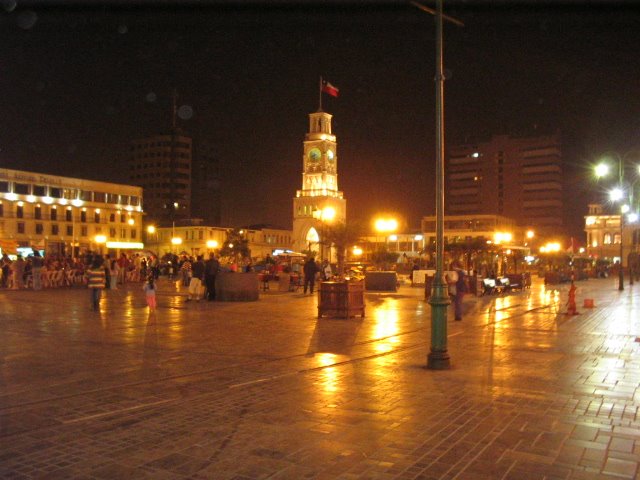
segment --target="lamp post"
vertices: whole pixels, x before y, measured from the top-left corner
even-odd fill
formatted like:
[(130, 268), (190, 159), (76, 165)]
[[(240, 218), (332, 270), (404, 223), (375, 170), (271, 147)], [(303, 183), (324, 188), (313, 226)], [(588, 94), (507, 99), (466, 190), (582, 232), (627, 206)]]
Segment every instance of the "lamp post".
[[(435, 13), (436, 33), (436, 86), (435, 90), (436, 114), (436, 270), (429, 302), (431, 306), (431, 349), (427, 359), (427, 368), (432, 369), (450, 369), (450, 359), (447, 349), (447, 308), (450, 303), (447, 285), (444, 279), (443, 257), (444, 253), (444, 80), (445, 82), (443, 59), (443, 21), (442, 0), (437, 0), (437, 6), (436, 11), (412, 1), (412, 5), (431, 14)], [(447, 20), (459, 26), (465, 26), (462, 22), (446, 16)]]
[[(596, 165), (594, 169), (596, 177), (600, 178), (608, 176), (610, 168), (606, 160), (612, 158), (618, 163), (618, 186), (609, 192), (611, 202), (616, 202), (623, 201), (625, 196), (625, 178), (626, 162), (632, 153), (637, 153), (634, 151), (630, 151), (622, 155), (614, 152), (610, 153), (605, 156), (605, 161)], [(627, 192), (628, 204), (622, 204), (620, 208), (620, 250), (619, 252), (620, 258), (618, 291), (624, 291), (624, 271), (623, 267), (624, 261), (624, 240), (625, 214), (629, 214), (631, 209), (631, 215), (637, 215), (638, 208), (634, 203), (634, 192), (635, 186), (640, 178), (640, 165), (636, 165), (636, 177), (630, 184)], [(633, 285), (634, 268), (629, 264), (630, 276), (630, 285)]]

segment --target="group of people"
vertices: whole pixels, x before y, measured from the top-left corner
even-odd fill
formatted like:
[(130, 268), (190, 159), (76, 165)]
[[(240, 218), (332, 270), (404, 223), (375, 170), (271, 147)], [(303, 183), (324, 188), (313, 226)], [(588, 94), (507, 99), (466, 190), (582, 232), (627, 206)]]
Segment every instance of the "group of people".
[(158, 261), (153, 255), (148, 257), (138, 254), (129, 255), (122, 253), (118, 258), (91, 252), (75, 257), (51, 254), (43, 257), (38, 250), (25, 257), (19, 255), (13, 260), (5, 253), (0, 261), (0, 288), (41, 290), (43, 288), (55, 288), (87, 285), (86, 271), (95, 258), (99, 258), (104, 266), (107, 285), (108, 288), (117, 288), (117, 284), (124, 284), (130, 282), (137, 282), (146, 279), (148, 273), (153, 272), (156, 278), (159, 274)]
[[(205, 299), (209, 301), (215, 300), (215, 285), (216, 277), (220, 269), (220, 264), (212, 252), (206, 262), (201, 254), (194, 258), (188, 257), (182, 260), (179, 271), (186, 273), (185, 281), (189, 291), (187, 301)], [(108, 256), (104, 258), (95, 255), (91, 260), (87, 273), (87, 286), (90, 291), (92, 308), (97, 312), (102, 293), (114, 279), (117, 279), (116, 271), (118, 260), (110, 260)], [(146, 275), (146, 280), (143, 287), (147, 304), (151, 312), (155, 311), (157, 304), (156, 298), (157, 286), (157, 280), (159, 276), (159, 269), (155, 263), (144, 262), (140, 275)]]
[(37, 250), (31, 255), (24, 257), (20, 254), (13, 260), (5, 253), (0, 261), (0, 287), (10, 289), (23, 289), (27, 288), (37, 290), (48, 288), (71, 286), (82, 284), (85, 267), (82, 259), (55, 255), (42, 257)]
[(304, 282), (303, 292), (306, 294), (308, 290), (312, 294), (314, 293), (315, 283), (317, 278), (323, 281), (327, 281), (333, 279), (333, 272), (329, 261), (325, 259), (322, 263), (316, 261), (314, 257), (309, 257), (303, 266)]

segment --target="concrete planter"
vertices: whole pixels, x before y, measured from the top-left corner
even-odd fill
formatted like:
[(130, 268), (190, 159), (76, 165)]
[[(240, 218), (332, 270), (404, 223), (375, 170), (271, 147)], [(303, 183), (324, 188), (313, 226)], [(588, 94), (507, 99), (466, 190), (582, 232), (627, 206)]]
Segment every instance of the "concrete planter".
[(365, 289), (372, 291), (397, 291), (397, 285), (398, 281), (396, 271), (372, 271), (365, 273)]
[(216, 301), (257, 301), (259, 298), (259, 285), (257, 273), (245, 273), (223, 272), (216, 275)]

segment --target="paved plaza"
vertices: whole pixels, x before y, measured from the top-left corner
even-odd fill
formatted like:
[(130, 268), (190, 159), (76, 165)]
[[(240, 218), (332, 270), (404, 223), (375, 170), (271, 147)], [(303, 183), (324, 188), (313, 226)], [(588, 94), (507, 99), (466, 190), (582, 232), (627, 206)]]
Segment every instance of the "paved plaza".
[[(59, 479), (423, 479), (632, 479), (640, 477), (640, 421), (640, 283), (618, 292), (616, 279), (594, 279), (578, 283), (578, 316), (565, 315), (568, 285), (545, 287), (537, 279), (529, 291), (481, 298), (467, 297), (463, 322), (447, 322), (452, 369), (434, 372), (425, 368), (430, 341), (430, 308), (420, 288), (402, 286), (397, 293), (367, 293), (365, 319), (317, 319), (317, 297), (300, 293), (262, 292), (258, 303), (185, 302), (187, 291), (161, 279), (157, 313), (149, 315), (140, 284), (107, 292), (99, 312), (91, 312), (88, 290), (0, 291), (0, 478)], [(582, 308), (585, 297), (595, 300), (594, 309)]]

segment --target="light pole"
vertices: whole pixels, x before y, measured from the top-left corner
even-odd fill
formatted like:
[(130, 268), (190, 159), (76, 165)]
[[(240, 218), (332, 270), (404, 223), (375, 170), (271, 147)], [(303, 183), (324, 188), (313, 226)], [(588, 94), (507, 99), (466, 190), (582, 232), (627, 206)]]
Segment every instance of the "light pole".
[[(625, 196), (625, 187), (624, 182), (626, 166), (626, 161), (634, 151), (630, 151), (622, 155), (614, 152), (605, 155), (605, 162), (600, 163), (594, 167), (596, 177), (600, 178), (608, 176), (609, 172), (609, 166), (606, 160), (612, 157), (618, 164), (618, 186), (609, 192), (611, 202), (623, 201)], [(625, 214), (629, 214), (631, 209), (631, 215), (637, 215), (638, 208), (634, 203), (634, 192), (635, 186), (640, 178), (640, 165), (636, 165), (636, 179), (630, 183), (627, 194), (629, 204), (622, 204), (620, 208), (620, 251), (619, 278), (618, 291), (624, 290), (624, 271), (623, 267), (624, 259), (624, 238)], [(630, 277), (629, 285), (633, 285), (634, 268), (629, 263)]]
[[(443, 59), (443, 21), (442, 0), (437, 0), (437, 8), (435, 12), (436, 32), (436, 87), (435, 91), (436, 113), (436, 270), (429, 302), (431, 306), (431, 349), (427, 359), (427, 368), (432, 369), (450, 369), (450, 359), (447, 348), (447, 308), (450, 303), (447, 284), (444, 279), (444, 267), (443, 263), (444, 247), (444, 80), (445, 82)], [(434, 10), (412, 1), (412, 5), (433, 15)], [(465, 26), (462, 22), (447, 16), (447, 20), (460, 26)]]

